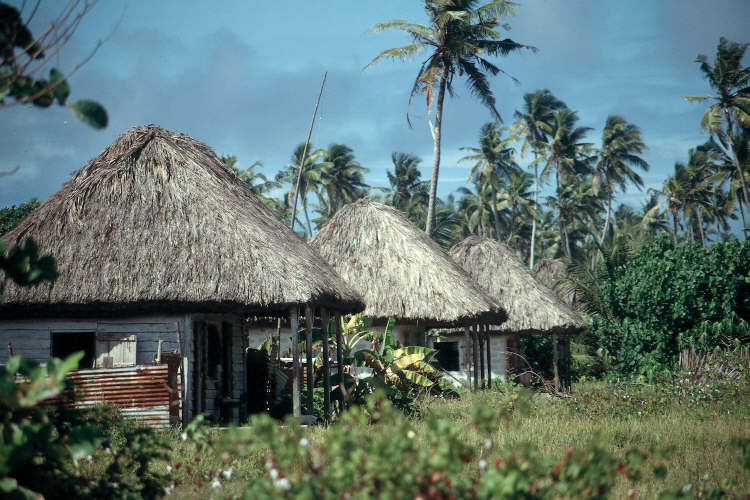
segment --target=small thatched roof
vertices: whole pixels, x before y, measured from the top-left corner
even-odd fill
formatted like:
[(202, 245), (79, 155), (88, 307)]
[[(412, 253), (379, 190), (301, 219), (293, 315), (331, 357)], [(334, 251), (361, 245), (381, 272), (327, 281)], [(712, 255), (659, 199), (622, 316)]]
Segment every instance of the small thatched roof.
[(546, 286), (554, 291), (558, 297), (570, 307), (575, 310), (574, 292), (566, 290), (564, 286), (561, 286), (561, 280), (567, 276), (566, 265), (562, 259), (542, 259), (535, 263), (532, 272), (537, 279)]
[(548, 288), (535, 279), (528, 267), (519, 259), (511, 248), (501, 242), (476, 236), (471, 236), (458, 243), (449, 252), (453, 259), (466, 270), (479, 285), (505, 308), (508, 313), (508, 321), (498, 328), (490, 327), (496, 331), (522, 333), (573, 333), (586, 327), (583, 319), (566, 305)]
[(429, 327), (473, 324), (481, 318), (501, 322), (505, 319), (505, 311), (475, 285), (468, 275), (430, 238), (396, 209), (364, 198), (342, 208), (315, 236), (310, 243), (344, 280), (363, 296), (366, 307), (364, 314), (379, 319), (393, 317), (403, 321), (419, 321)]
[(345, 312), (363, 309), (361, 298), (345, 284), (323, 260), (260, 201), (243, 182), (225, 166), (208, 146), (183, 134), (150, 125), (132, 128), (81, 170), (17, 228), (2, 238), (12, 247), (30, 236), (38, 243), (41, 255), (50, 254), (55, 258), (60, 276), (54, 283), (24, 289), (5, 279), (5, 290), (0, 300), (0, 312), (4, 314), (115, 314), (154, 311), (216, 312), (223, 311), (269, 316), (285, 314), (291, 304), (310, 303)]

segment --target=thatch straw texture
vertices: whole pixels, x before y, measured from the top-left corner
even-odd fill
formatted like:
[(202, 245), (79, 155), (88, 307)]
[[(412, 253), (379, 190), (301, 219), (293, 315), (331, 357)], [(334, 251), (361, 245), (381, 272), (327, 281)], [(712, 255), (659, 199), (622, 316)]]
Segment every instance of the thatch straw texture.
[(567, 290), (561, 281), (567, 276), (566, 266), (562, 259), (542, 259), (535, 263), (532, 272), (537, 279), (546, 286), (554, 291), (558, 297), (570, 307), (575, 310), (575, 293), (571, 290)]
[(548, 288), (535, 279), (528, 267), (519, 259), (511, 248), (500, 242), (486, 238), (471, 236), (458, 243), (449, 252), (455, 261), (465, 269), (480, 287), (503, 306), (508, 313), (508, 321), (499, 327), (490, 327), (495, 331), (519, 333), (573, 333), (586, 327), (583, 319), (566, 305)]
[(225, 166), (208, 146), (187, 136), (151, 125), (132, 128), (81, 170), (22, 224), (3, 238), (11, 247), (29, 236), (38, 242), (41, 254), (51, 254), (56, 260), (60, 275), (55, 283), (23, 289), (6, 280), (0, 311), (5, 314), (34, 311), (46, 313), (121, 313), (147, 310), (200, 312), (225, 311), (269, 316), (285, 314), (290, 304), (311, 303), (344, 312), (363, 310), (361, 300), (316, 253), (278, 218)]
[(315, 236), (310, 243), (344, 280), (363, 296), (366, 307), (364, 314), (379, 319), (393, 317), (400, 321), (420, 321), (426, 326), (442, 326), (471, 324), (482, 318), (503, 322), (506, 313), (472, 282), (469, 276), (431, 239), (396, 209), (365, 199), (361, 199), (342, 208)]

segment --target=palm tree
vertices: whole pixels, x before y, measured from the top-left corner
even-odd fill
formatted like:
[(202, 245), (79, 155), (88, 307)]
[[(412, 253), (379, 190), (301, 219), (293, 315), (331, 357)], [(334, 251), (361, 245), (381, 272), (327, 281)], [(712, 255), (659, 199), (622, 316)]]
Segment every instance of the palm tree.
[[(575, 111), (566, 108), (553, 112), (552, 130), (547, 140), (543, 145), (546, 153), (546, 164), (541, 174), (541, 179), (546, 179), (554, 169), (555, 174), (556, 198), (562, 200), (564, 189), (570, 178), (574, 179), (579, 175), (587, 175), (591, 169), (588, 163), (589, 159), (586, 155), (591, 145), (582, 141), (591, 127), (577, 127), (578, 116)], [(569, 252), (570, 246), (565, 222), (560, 213), (560, 203), (553, 203), (552, 197), (548, 197), (548, 203), (557, 209), (560, 237), (567, 256), (570, 257)]]
[(429, 21), (428, 25), (414, 23), (403, 20), (393, 20), (375, 25), (370, 31), (380, 32), (390, 29), (400, 29), (412, 37), (413, 43), (383, 51), (368, 64), (365, 69), (386, 57), (406, 60), (426, 49), (431, 52), (420, 67), (411, 90), (409, 102), (419, 91), (427, 95), (428, 118), (436, 85), (438, 90), (434, 125), (428, 121), (434, 142), (434, 155), (426, 227), (426, 233), (431, 234), (434, 219), (440, 161), (440, 150), (444, 99), (446, 90), (452, 94), (452, 83), (455, 75), (466, 76), (469, 90), (500, 120), (500, 116), (495, 106), (495, 98), (490, 88), (487, 74), (496, 75), (503, 71), (486, 57), (504, 55), (527, 47), (508, 38), (503, 39), (497, 28), (505, 28), (499, 19), (513, 12), (515, 4), (506, 0), (489, 1), (480, 5), (478, 0), (424, 0), (425, 8)]
[[(514, 116), (517, 120), (513, 127), (523, 138), (521, 150), (521, 158), (530, 144), (534, 154), (534, 159), (532, 163), (534, 167), (534, 206), (538, 205), (539, 186), (538, 159), (541, 155), (543, 148), (542, 144), (552, 132), (552, 123), (553, 119), (552, 112), (566, 108), (565, 104), (552, 95), (548, 89), (542, 89), (532, 93), (524, 94), (524, 105), (522, 110), (514, 112)], [(529, 269), (533, 268), (535, 256), (535, 245), (537, 220), (535, 216), (532, 221), (532, 227), (529, 263)]]
[(500, 228), (497, 210), (497, 188), (511, 173), (519, 169), (513, 157), (514, 151), (508, 144), (511, 139), (501, 139), (502, 132), (497, 122), (491, 122), (481, 126), (479, 140), (479, 147), (463, 147), (462, 150), (470, 151), (470, 154), (459, 159), (458, 162), (471, 161), (475, 162), (468, 177), (467, 181), (487, 185), (491, 192), (490, 196), (495, 234), (499, 238)]
[(509, 208), (509, 229), (506, 242), (515, 247), (514, 240), (516, 236), (515, 231), (519, 226), (519, 217), (526, 216), (533, 220), (536, 218), (534, 202), (531, 199), (531, 192), (529, 191), (533, 183), (530, 174), (521, 170), (509, 173), (508, 179), (501, 184), (499, 196), (501, 203), (501, 208)]
[(428, 196), (427, 183), (421, 180), (421, 173), (419, 169), (420, 158), (412, 154), (406, 153), (393, 152), (391, 156), (394, 167), (393, 174), (390, 170), (386, 172), (390, 186), (386, 191), (386, 203), (408, 214), (410, 207), (414, 205), (414, 201), (420, 203), (427, 200)]
[(325, 167), (321, 181), (321, 192), (325, 194), (325, 215), (328, 220), (345, 204), (357, 200), (366, 194), (367, 185), (364, 180), (364, 175), (368, 170), (360, 165), (355, 159), (352, 148), (344, 144), (332, 144), (324, 152), (321, 165)]
[(571, 234), (574, 230), (582, 239), (583, 233), (579, 230), (590, 227), (588, 223), (592, 216), (601, 212), (602, 206), (601, 200), (593, 191), (590, 179), (576, 176), (572, 181), (564, 184), (558, 191), (556, 196), (548, 196), (548, 205), (555, 207), (557, 211), (558, 223), (564, 255), (569, 259), (573, 256), (571, 240), (577, 240)]
[(602, 241), (607, 231), (610, 220), (612, 204), (617, 187), (624, 191), (628, 181), (633, 183), (639, 189), (643, 187), (643, 181), (639, 174), (631, 167), (637, 167), (647, 171), (648, 163), (639, 156), (646, 148), (642, 140), (641, 131), (637, 126), (627, 122), (622, 116), (610, 115), (607, 119), (602, 135), (602, 144), (598, 152), (599, 161), (596, 167), (595, 184), (595, 194), (600, 184), (607, 202), (607, 211), (600, 241)]
[[(326, 170), (327, 165), (323, 164), (318, 161), (325, 155), (325, 151), (321, 149), (316, 150), (310, 145), (307, 150), (313, 151), (306, 156), (299, 187), (299, 195), (303, 208), (307, 227), (306, 229), (307, 237), (311, 238), (313, 234), (312, 228), (308, 211), (308, 196), (310, 191), (317, 193), (321, 185), (322, 180), (327, 174)], [(305, 143), (300, 143), (295, 149), (290, 161), (276, 176), (276, 181), (282, 183), (290, 183), (290, 189), (287, 195), (289, 200), (293, 197)]]
[[(699, 55), (696, 60), (701, 71), (712, 89), (716, 91), (716, 95), (704, 96), (683, 96), (689, 102), (699, 102), (714, 101), (704, 114), (701, 121), (701, 131), (707, 130), (716, 139), (718, 144), (735, 167), (735, 175), (741, 185), (745, 207), (750, 207), (750, 198), (743, 168), (738, 156), (735, 134), (739, 128), (750, 129), (750, 67), (743, 67), (742, 63), (748, 44), (730, 42), (721, 36), (712, 67), (709, 62), (705, 55)], [(743, 235), (747, 240), (747, 228), (743, 227)]]

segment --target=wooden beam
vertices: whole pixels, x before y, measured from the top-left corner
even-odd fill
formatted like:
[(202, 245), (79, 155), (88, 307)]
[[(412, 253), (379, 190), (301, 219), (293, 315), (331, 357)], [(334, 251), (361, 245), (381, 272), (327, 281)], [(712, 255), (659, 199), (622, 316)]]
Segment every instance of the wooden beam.
[(482, 391), (486, 388), (484, 376), (485, 376), (484, 368), (486, 367), (484, 355), (484, 333), (482, 330), (482, 325), (477, 325), (477, 341), (479, 344), (479, 378), (482, 384)]
[(299, 316), (298, 307), (295, 305), (289, 309), (289, 315), (292, 345), (293, 368), (292, 397), (293, 414), (296, 418), (301, 416), (300, 399), (300, 364), (299, 353), (298, 330), (298, 326)]
[(489, 325), (485, 325), (485, 339), (486, 345), (487, 367), (487, 375), (488, 387), (491, 388), (492, 376), (492, 365), (491, 352), (492, 354), (491, 346), (491, 342), (490, 329)]
[(343, 337), (341, 319), (341, 315), (337, 313), (335, 317), (336, 339), (336, 351), (339, 380), (339, 387), (341, 395), (341, 410), (345, 409), (346, 405), (346, 390), (344, 386), (343, 359)]
[(474, 389), (477, 390), (479, 389), (479, 365), (477, 343), (477, 326), (473, 324), (472, 329), (472, 352), (474, 372), (473, 374), (474, 382)]
[(331, 419), (331, 402), (330, 397), (331, 389), (329, 353), (329, 317), (328, 312), (325, 308), (321, 308), (321, 321), (322, 343), (324, 378), (324, 412), (326, 423), (330, 423)]
[(467, 385), (467, 390), (470, 395), (471, 392), (471, 369), (472, 365), (471, 360), (471, 338), (470, 327), (464, 327), (465, 341), (464, 360), (466, 369)]
[(554, 382), (554, 387), (556, 392), (559, 392), (561, 384), (560, 384), (559, 361), (559, 347), (558, 345), (559, 339), (557, 334), (553, 334), (553, 360)]
[(311, 415), (314, 414), (313, 402), (314, 402), (313, 390), (314, 384), (313, 362), (312, 353), (312, 342), (313, 316), (314, 312), (310, 304), (306, 304), (305, 309), (306, 333), (305, 331), (306, 339), (305, 345), (306, 351), (306, 368), (307, 382), (306, 386), (307, 392), (307, 403), (306, 408), (307, 414)]

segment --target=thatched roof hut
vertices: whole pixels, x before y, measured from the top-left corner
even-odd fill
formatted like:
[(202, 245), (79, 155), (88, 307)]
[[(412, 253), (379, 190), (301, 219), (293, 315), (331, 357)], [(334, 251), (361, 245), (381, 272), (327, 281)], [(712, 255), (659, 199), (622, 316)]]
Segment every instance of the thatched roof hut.
[(183, 134), (150, 125), (133, 128), (96, 157), (18, 227), (2, 238), (11, 247), (31, 236), (39, 245), (40, 255), (49, 254), (55, 257), (60, 276), (54, 283), (24, 289), (5, 279), (0, 311), (3, 315), (38, 314), (127, 314), (153, 311), (230, 312), (248, 315), (287, 315), (291, 304), (321, 304), (330, 310), (345, 312), (362, 310), (362, 300), (318, 255), (263, 204), (220, 160), (208, 146)]
[(554, 291), (558, 297), (572, 309), (577, 310), (574, 299), (575, 295), (572, 290), (568, 290), (562, 285), (562, 281), (567, 275), (566, 265), (562, 259), (541, 259), (535, 263), (532, 272), (537, 279), (546, 286)]
[(483, 320), (492, 320), (499, 323), (505, 319), (505, 311), (475, 285), (467, 274), (431, 239), (396, 209), (367, 199), (362, 199), (343, 207), (315, 236), (309, 244), (328, 262), (343, 279), (363, 296), (366, 307), (364, 314), (377, 319), (393, 317), (401, 321), (419, 322), (427, 327), (468, 325)]
[(501, 242), (476, 236), (471, 236), (458, 243), (449, 252), (455, 261), (464, 268), (479, 285), (505, 308), (508, 313), (508, 321), (498, 327), (490, 327), (495, 331), (519, 333), (572, 333), (585, 329), (585, 322), (556, 296), (554, 292), (536, 280), (526, 265), (517, 257), (512, 249)]

